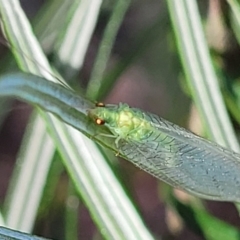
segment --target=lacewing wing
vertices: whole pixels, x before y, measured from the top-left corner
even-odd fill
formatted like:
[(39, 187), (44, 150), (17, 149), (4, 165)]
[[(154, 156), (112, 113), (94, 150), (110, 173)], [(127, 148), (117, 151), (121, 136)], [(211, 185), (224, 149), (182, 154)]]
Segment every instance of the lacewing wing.
[(120, 155), (154, 176), (159, 179), (175, 187), (202, 198), (221, 201), (227, 201), (240, 202), (240, 155), (196, 135), (191, 132), (153, 114), (145, 112), (136, 108), (130, 108), (127, 104), (111, 105), (105, 105), (99, 102), (94, 109), (89, 110), (89, 116), (99, 125), (105, 125), (111, 132), (115, 138), (115, 143)]

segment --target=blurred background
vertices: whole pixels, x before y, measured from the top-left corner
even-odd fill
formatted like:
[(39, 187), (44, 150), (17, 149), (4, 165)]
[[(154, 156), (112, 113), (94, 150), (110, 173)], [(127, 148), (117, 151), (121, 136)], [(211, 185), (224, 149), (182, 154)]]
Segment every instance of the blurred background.
[[(207, 136), (191, 98), (179, 57), (176, 41), (166, 3), (165, 1), (153, 0), (146, 1), (142, 0), (134, 1), (129, 1), (129, 5), (118, 30), (106, 68), (102, 74), (105, 84), (100, 90), (98, 95), (92, 96), (92, 100), (114, 103), (125, 102), (132, 106), (154, 113), (172, 122), (189, 129), (203, 136)], [(129, 196), (133, 201), (148, 229), (158, 239), (205, 239), (200, 229), (191, 225), (191, 216), (188, 222), (168, 204), (164, 195), (169, 187), (148, 174), (142, 171), (123, 159), (114, 159), (111, 163), (116, 174), (124, 186)], [(42, 46), (50, 61), (76, 91), (85, 92), (90, 78), (94, 78), (94, 64), (104, 32), (115, 6), (115, 0), (103, 0), (92, 36), (89, 43), (81, 69), (64, 64), (58, 47), (63, 41), (62, 36), (67, 23), (71, 20), (70, 14), (62, 14), (61, 21), (53, 24), (55, 31), (46, 29), (49, 24), (41, 22), (45, 14), (60, 14), (57, 9), (68, 1), (62, 0), (52, 8), (52, 1), (22, 0), (21, 4), (25, 11)], [(60, 160), (60, 156), (56, 152), (50, 172), (51, 178), (45, 191), (34, 227), (34, 234), (55, 239), (65, 239), (64, 230), (66, 223), (66, 211), (76, 214), (78, 234), (78, 239), (102, 239), (101, 235), (83, 202), (74, 193), (73, 188), (69, 196), (69, 179)], [(214, 64), (224, 72), (224, 77), (231, 83), (238, 85), (239, 69), (239, 46), (236, 39), (229, 21), (229, 7), (225, 1), (217, 0), (198, 1), (203, 24)], [(13, 99), (5, 104), (0, 122), (0, 203), (3, 204), (21, 144), (27, 123), (32, 110), (31, 106)], [(209, 214), (237, 228), (240, 227), (238, 212), (232, 203), (224, 203), (212, 201), (203, 201)], [(2, 37), (0, 73), (18, 69)], [(175, 196), (185, 203), (195, 201), (192, 197), (179, 191), (174, 191)], [(232, 117), (236, 129), (239, 129), (237, 121)], [(65, 8), (71, 8), (74, 2)], [(224, 81), (221, 86), (226, 87)]]

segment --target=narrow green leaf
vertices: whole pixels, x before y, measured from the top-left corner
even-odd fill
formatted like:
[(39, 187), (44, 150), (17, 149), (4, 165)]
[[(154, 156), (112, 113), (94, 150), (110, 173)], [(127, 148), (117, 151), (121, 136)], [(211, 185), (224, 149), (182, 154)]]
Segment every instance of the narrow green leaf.
[(189, 86), (192, 92), (192, 96), (198, 108), (204, 122), (209, 135), (212, 139), (222, 145), (230, 148), (235, 151), (239, 151), (239, 146), (223, 100), (216, 75), (214, 71), (203, 30), (199, 13), (197, 6), (197, 2), (194, 0), (190, 1), (186, 0), (168, 0), (168, 4), (177, 40), (179, 51), (187, 78)]
[(232, 19), (231, 18), (232, 22), (233, 30), (235, 34), (236, 38), (237, 36), (238, 43), (240, 43), (240, 5), (238, 1), (236, 0), (227, 0), (227, 1), (230, 6), (232, 13), (231, 15)]
[(104, 77), (104, 82), (105, 83), (100, 86), (100, 90), (98, 92), (98, 99), (103, 99), (109, 91), (114, 84), (115, 82), (123, 73), (127, 69), (148, 49), (149, 45), (153, 44), (160, 39), (161, 39), (161, 33), (158, 29), (162, 27), (167, 25), (166, 24), (165, 18), (164, 20), (162, 16), (158, 19), (152, 24), (143, 29), (142, 29), (141, 33), (136, 36), (135, 40), (133, 40), (130, 46), (128, 46), (129, 51), (124, 54), (123, 55), (123, 56), (119, 61), (113, 68), (108, 71)]
[[(100, 140), (102, 144), (111, 148), (117, 152), (117, 148), (113, 149), (112, 139), (100, 136), (97, 133), (100, 131), (105, 134), (110, 132), (104, 132), (104, 128), (100, 128), (90, 120), (87, 116), (87, 110), (93, 108), (94, 104), (84, 98), (77, 95), (74, 92), (63, 87), (59, 84), (51, 82), (42, 78), (31, 74), (23, 73), (17, 73), (13, 74), (7, 74), (0, 77), (0, 97), (9, 97), (14, 96), (19, 99), (29, 103), (35, 106), (39, 106), (46, 111), (53, 113), (66, 123), (72, 126), (91, 138), (95, 138)], [(99, 139), (105, 139), (104, 141)]]
[(61, 72), (64, 72), (64, 76), (71, 79), (82, 66), (88, 47), (93, 32), (95, 28), (96, 23), (102, 2), (102, 0), (82, 0), (76, 5), (69, 22), (67, 27), (65, 30), (65, 34), (61, 40), (61, 44), (56, 51), (58, 64), (56, 64), (61, 66)]
[(103, 37), (101, 41), (97, 55), (91, 75), (88, 86), (86, 94), (87, 97), (94, 100), (98, 98), (99, 94), (99, 90), (101, 86), (103, 83), (103, 75), (106, 68), (107, 64), (114, 41), (115, 41), (116, 35), (123, 20), (123, 18), (129, 6), (130, 2), (129, 0), (121, 1), (123, 0), (121, 0), (116, 1), (116, 2), (111, 15), (108, 23), (105, 29)]
[[(18, 163), (14, 169), (12, 176), (12, 180), (8, 189), (11, 194), (6, 197), (4, 209), (7, 209), (6, 222), (9, 226), (15, 226), (25, 230), (31, 229), (36, 217), (36, 212), (42, 196), (43, 186), (45, 186), (49, 168), (51, 163), (48, 159), (54, 155), (54, 144), (46, 130), (46, 126), (38, 115), (37, 116), (33, 115), (30, 121), (33, 125), (28, 128), (22, 143), (26, 148), (31, 149), (31, 151), (27, 151), (23, 148), (19, 155)], [(22, 220), (22, 216), (25, 216), (24, 221)], [(40, 169), (37, 171), (34, 169)]]
[(65, 221), (66, 223), (65, 239), (69, 239), (76, 240), (78, 239), (78, 221), (79, 217), (78, 215), (80, 202), (76, 194), (74, 187), (71, 181), (71, 183), (68, 184), (68, 193), (69, 191), (68, 197), (66, 201), (66, 205), (65, 216), (66, 220)]
[(0, 226), (5, 226), (4, 219), (1, 212), (0, 213)]
[(3, 240), (51, 240), (49, 239), (48, 239), (31, 235), (21, 232), (17, 231), (15, 231), (11, 229), (0, 227), (0, 239)]
[[(29, 232), (32, 230), (37, 212), (39, 203), (41, 198), (48, 171), (48, 167), (50, 166), (54, 151), (53, 144), (43, 147), (50, 141), (45, 141), (47, 133), (44, 134), (44, 139), (40, 139), (35, 143), (30, 141), (36, 137), (34, 136), (28, 136), (29, 142), (25, 138), (25, 144), (31, 146), (31, 149), (22, 146), (21, 155), (18, 159), (21, 164), (22, 168), (16, 168), (13, 173), (12, 181), (10, 184), (11, 187), (7, 193), (7, 202), (5, 211), (6, 225), (15, 229), (21, 230)], [(39, 45), (34, 45), (36, 39), (32, 32), (31, 27), (18, 1), (0, 1), (1, 18), (3, 30), (6, 35), (11, 46), (13, 46), (13, 51), (19, 65), (25, 71), (30, 71), (36, 74), (41, 74), (41, 73), (50, 79), (53, 79), (51, 75), (45, 69), (50, 69), (49, 65), (43, 54), (41, 54), (41, 50)], [(38, 155), (36, 154), (34, 159), (31, 155), (31, 151), (36, 152), (41, 152), (42, 156), (44, 155), (44, 160), (39, 161)], [(43, 171), (41, 176), (37, 175), (38, 169), (44, 161)], [(38, 181), (34, 180), (35, 175), (39, 176)], [(36, 62), (41, 63), (41, 67), (34, 63)], [(31, 168), (27, 167), (29, 162), (31, 162)], [(34, 194), (35, 188), (38, 192), (38, 194)], [(31, 60), (34, 55), (35, 61)], [(28, 212), (26, 206), (30, 207)], [(20, 30), (24, 28), (24, 33)], [(42, 128), (43, 132), (45, 130), (47, 128)], [(25, 187), (22, 188), (23, 181)], [(38, 142), (42, 140), (42, 144)], [(14, 195), (18, 193), (16, 198)], [(21, 202), (17, 200), (21, 198)], [(25, 178), (24, 179), (25, 175), (29, 177)], [(36, 130), (38, 128), (36, 124)], [(33, 170), (34, 168), (34, 172), (30, 172)]]
[(197, 235), (202, 237), (205, 239), (211, 239), (226, 240), (224, 239), (233, 240), (238, 240), (240, 235), (240, 230), (235, 227), (231, 226), (231, 225), (224, 222), (211, 215), (207, 212), (205, 210), (196, 208), (189, 205), (186, 205), (182, 203), (175, 198), (171, 197), (170, 205), (171, 204), (181, 216), (187, 226), (194, 231)]
[(76, 7), (79, 1), (73, 0), (67, 0), (69, 1), (61, 0), (52, 0), (50, 1), (46, 1), (37, 14), (38, 15), (34, 17), (33, 26), (34, 31), (45, 53), (52, 52), (58, 38), (65, 26), (68, 22), (68, 17), (64, 17), (62, 15), (71, 17), (73, 11)]

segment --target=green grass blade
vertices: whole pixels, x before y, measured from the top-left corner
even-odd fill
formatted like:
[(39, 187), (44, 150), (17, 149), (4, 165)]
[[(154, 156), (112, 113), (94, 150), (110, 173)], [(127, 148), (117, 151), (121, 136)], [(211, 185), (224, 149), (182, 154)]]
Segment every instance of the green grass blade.
[[(41, 198), (43, 189), (51, 162), (49, 159), (53, 158), (54, 150), (54, 143), (47, 133), (45, 124), (39, 116), (31, 116), (34, 118), (31, 122), (35, 125), (29, 128), (25, 135), (25, 140), (23, 140), (23, 144), (32, 151), (24, 151), (23, 148), (17, 165), (12, 176), (11, 185), (8, 190), (11, 193), (5, 201), (5, 209), (7, 210), (6, 221), (6, 225), (28, 230), (32, 228)], [(23, 222), (22, 215), (25, 218)], [(25, 145), (26, 142), (29, 145)]]
[(78, 214), (80, 202), (76, 194), (75, 188), (72, 183), (69, 183), (68, 186), (68, 193), (69, 191), (68, 197), (66, 203), (66, 209), (65, 216), (66, 220), (65, 221), (66, 223), (65, 239), (70, 239), (74, 240), (75, 239), (77, 240), (78, 238), (78, 218), (79, 218)]
[[(34, 46), (32, 43), (36, 42), (36, 39), (32, 33), (30, 25), (26, 19), (26, 17), (22, 11), (18, 1), (0, 1), (1, 19), (2, 20), (5, 32), (9, 39), (8, 39), (12, 46), (14, 46), (13, 51), (18, 63), (24, 71), (30, 71), (37, 74), (42, 74), (51, 79), (53, 79), (51, 75), (45, 70), (50, 68), (48, 63), (43, 54), (42, 56), (40, 46)], [(29, 232), (33, 228), (34, 221), (27, 221), (30, 219), (34, 219), (36, 215), (42, 192), (44, 187), (45, 179), (42, 179), (42, 181), (36, 182), (31, 178), (27, 178), (25, 182), (24, 192), (23, 189), (17, 189), (23, 185), (16, 185), (9, 190), (6, 198), (9, 202), (8, 209), (6, 213), (6, 218), (8, 220), (7, 226)], [(21, 168), (19, 174), (15, 169), (13, 182), (20, 182), (19, 179), (26, 174), (25, 169), (28, 169), (29, 158), (18, 158), (23, 167)], [(42, 138), (43, 144), (36, 145), (34, 149), (24, 147), (26, 152), (22, 152), (22, 156), (31, 156), (31, 151), (38, 152), (40, 150), (36, 148), (41, 145), (42, 149), (50, 149), (46, 146), (45, 148), (43, 139)], [(50, 166), (52, 157), (51, 154), (44, 158), (46, 166)], [(32, 165), (39, 166), (39, 159), (37, 158), (31, 158)], [(30, 191), (34, 192), (35, 188), (39, 190), (39, 194), (30, 199), (29, 196), (33, 195)], [(36, 61), (41, 63), (42, 68), (33, 62), (32, 57), (33, 55)], [(31, 204), (32, 207), (30, 212), (25, 211), (25, 207)], [(34, 177), (36, 173), (31, 173), (30, 170), (28, 175)], [(42, 173), (42, 177), (47, 175), (48, 169), (45, 168), (46, 174)], [(19, 209), (16, 216), (14, 209)], [(18, 192), (18, 198), (15, 197), (15, 192)], [(20, 29), (25, 29), (24, 35)], [(25, 141), (26, 145), (31, 145), (30, 140), (27, 144)], [(29, 136), (29, 140), (35, 137)], [(19, 197), (22, 201), (17, 201)], [(38, 184), (33, 186), (32, 183)], [(14, 186), (11, 182), (10, 186)], [(32, 187), (28, 189), (28, 185)], [(39, 169), (35, 169), (36, 172)], [(33, 209), (34, 205), (36, 209)]]
[(12, 230), (13, 229), (3, 228), (5, 227), (0, 227), (0, 239), (3, 240), (49, 240), (51, 239), (47, 239), (31, 235), (21, 232)]
[[(38, 38), (40, 43), (43, 48), (45, 53), (47, 52), (51, 52), (56, 39), (58, 36), (59, 29), (62, 29), (65, 21), (66, 23), (66, 19), (61, 16), (67, 13), (74, 7), (73, 2), (77, 2), (75, 0), (71, 0), (67, 1), (61, 0), (61, 4), (59, 0), (52, 0), (47, 2), (46, 2), (37, 15), (34, 19), (33, 28), (35, 33)], [(14, 62), (12, 58), (12, 54), (8, 54), (2, 58), (0, 64), (1, 65), (0, 74), (10, 70), (16, 68), (16, 62)], [(0, 107), (1, 111), (0, 116), (0, 128), (2, 124), (9, 112), (9, 108), (11, 110), (12, 102), (9, 98), (8, 100), (0, 99)], [(7, 46), (7, 43), (2, 43)], [(54, 11), (54, 15), (52, 14)]]
[(76, 6), (70, 21), (66, 29), (63, 37), (61, 40), (61, 44), (57, 50), (58, 65), (61, 65), (61, 70), (66, 78), (70, 78), (75, 75), (78, 70), (81, 69), (85, 56), (92, 34), (95, 28), (96, 23), (102, 1), (102, 0), (85, 0), (78, 2), (77, 6)]
[(5, 226), (4, 219), (2, 213), (0, 211), (0, 226)]
[(98, 99), (99, 93), (100, 88), (102, 84), (104, 71), (105, 71), (110, 54), (118, 31), (121, 24), (123, 20), (123, 18), (129, 6), (130, 2), (129, 0), (124, 1), (120, 0), (118, 0), (115, 4), (115, 5), (112, 11), (112, 15), (111, 15), (108, 23), (105, 29), (103, 37), (101, 41), (95, 62), (93, 68), (89, 82), (86, 94), (87, 97), (94, 100)]
[[(108, 166), (102, 157), (98, 148), (89, 141), (84, 138), (75, 130), (70, 127), (63, 124), (51, 115), (42, 114), (46, 121), (53, 138), (63, 158), (64, 164), (79, 193), (80, 193), (88, 207), (95, 221), (98, 225), (101, 232), (106, 239), (152, 239), (151, 235), (149, 234), (136, 211), (132, 205)], [(35, 47), (36, 43), (31, 37), (32, 34), (27, 32), (28, 30), (25, 23), (19, 28), (23, 18), (17, 18), (16, 6), (12, 1), (1, 1), (0, 6), (3, 12), (4, 21), (8, 28), (12, 28), (8, 31), (8, 37), (16, 29), (24, 29), (24, 33), (19, 32), (16, 39), (11, 43), (16, 43), (15, 48), (22, 39), (28, 40), (28, 34), (31, 42), (24, 41), (23, 47), (24, 51), (30, 50), (29, 56), (37, 57), (37, 62), (39, 62), (38, 51)], [(89, 166), (86, 171), (84, 165), (94, 164), (95, 167)], [(18, 19), (13, 24), (9, 24), (7, 21), (13, 22), (13, 17)], [(44, 68), (34, 65), (34, 69), (42, 70)], [(117, 210), (112, 208), (112, 206), (117, 206)], [(49, 70), (46, 66), (44, 71)], [(101, 172), (97, 171), (101, 168)], [(24, 216), (21, 217), (24, 221)], [(13, 8), (15, 11), (11, 11)]]
[[(102, 217), (100, 226), (101, 225), (105, 231), (101, 233), (108, 239), (153, 239), (145, 229), (141, 220), (136, 218), (130, 202), (128, 198), (123, 199), (121, 187), (111, 171), (109, 171), (108, 166), (104, 160), (103, 157), (97, 156), (98, 149), (96, 147), (90, 140), (84, 137), (79, 140), (77, 130), (71, 129), (71, 136), (75, 137), (78, 142), (71, 146), (69, 140), (70, 137), (69, 132), (58, 130), (55, 134), (62, 138), (64, 145), (59, 145), (58, 148), (74, 148), (72, 154), (76, 155), (81, 154), (84, 158), (79, 165), (79, 159), (76, 157), (71, 163), (71, 165), (66, 163), (65, 164), (75, 184), (77, 191), (82, 193), (86, 204), (92, 212), (94, 220), (98, 221), (98, 215)], [(109, 216), (109, 206), (116, 206)], [(63, 160), (67, 159), (66, 152), (60, 152), (63, 154)], [(94, 178), (89, 179), (89, 173), (94, 173)], [(96, 188), (96, 184), (102, 187)], [(86, 185), (86, 181), (88, 181), (87, 187)], [(91, 186), (87, 188), (88, 184)], [(53, 128), (49, 129), (53, 131)]]
[(213, 68), (203, 31), (196, 1), (180, 0), (169, 0), (168, 3), (171, 16), (177, 40), (179, 51), (192, 95), (204, 122), (209, 135), (214, 141), (235, 151), (239, 151), (239, 146), (226, 110), (219, 86), (217, 78)]
[[(23, 73), (17, 73), (13, 74), (7, 74), (0, 77), (0, 97), (7, 97), (14, 96), (14, 97), (36, 106), (38, 106), (45, 110), (45, 111), (53, 113), (57, 116), (63, 121), (77, 129), (83, 133), (87, 136), (94, 138), (94, 135), (100, 131), (103, 133), (110, 133), (108, 132), (104, 132), (104, 128), (100, 128), (87, 117), (87, 110), (95, 106), (94, 104), (84, 98), (77, 95), (72, 91), (64, 88), (60, 85), (49, 81), (40, 77), (31, 74)], [(101, 143), (106, 145), (108, 142), (108, 147), (117, 152), (117, 148), (112, 148), (112, 138), (100, 138), (99, 134), (95, 137), (99, 139), (106, 139)]]
[(238, 41), (239, 44), (240, 42), (240, 5), (238, 1), (234, 0), (227, 0), (228, 3), (231, 9), (232, 13), (232, 20), (233, 30)]
[(211, 239), (226, 240), (224, 239), (233, 240), (238, 240), (240, 235), (240, 233), (239, 229), (223, 221), (222, 221), (211, 215), (203, 209), (200, 209), (194, 206), (186, 205), (182, 203), (172, 196), (171, 196), (169, 203), (175, 208), (182, 218), (187, 226), (199, 236), (200, 236), (205, 239)]
[(62, 16), (71, 16), (71, 12), (74, 10), (77, 3), (78, 5), (77, 1), (73, 0), (67, 0), (69, 1), (61, 0), (53, 0), (49, 1), (46, 1), (41, 9), (34, 18), (33, 26), (34, 32), (38, 38), (38, 40), (43, 48), (45, 53), (47, 53), (52, 52), (53, 48), (55, 45), (58, 37), (65, 25), (67, 21), (68, 23), (68, 18)]
[[(9, 1), (7, 4), (2, 1), (0, 3), (1, 16), (1, 20), (4, 27), (3, 31), (5, 32), (7, 38), (11, 45), (9, 46), (11, 47), (18, 64), (23, 71), (27, 71), (32, 73), (38, 75), (40, 74), (46, 78), (51, 80), (56, 81), (56, 80), (51, 73), (51, 68), (47, 60), (43, 54), (41, 49), (39, 45), (33, 45), (33, 43), (38, 41), (33, 34), (32, 29), (23, 11), (22, 11), (18, 1)], [(22, 34), (21, 29), (25, 29), (25, 34)], [(16, 10), (16, 15), (14, 11), (12, 10)]]
[(159, 31), (159, 28), (166, 28), (167, 25), (166, 20), (162, 15), (153, 23), (141, 30), (141, 32), (135, 37), (133, 41), (129, 43), (128, 49), (127, 47), (128, 51), (124, 53), (122, 58), (117, 62), (115, 66), (107, 72), (106, 73), (104, 77), (104, 84), (101, 85), (98, 95), (98, 99), (103, 99), (109, 91), (113, 86), (117, 79), (136, 61), (148, 50), (149, 46), (149, 45), (153, 45), (161, 39), (161, 37), (162, 31)]

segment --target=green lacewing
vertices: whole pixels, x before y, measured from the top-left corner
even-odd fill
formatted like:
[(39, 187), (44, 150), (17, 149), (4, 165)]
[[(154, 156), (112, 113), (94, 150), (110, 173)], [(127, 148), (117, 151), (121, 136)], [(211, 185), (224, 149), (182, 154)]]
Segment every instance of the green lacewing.
[(105, 105), (99, 102), (95, 108), (89, 110), (89, 117), (94, 120), (97, 125), (104, 125), (111, 131), (112, 135), (115, 139), (115, 143), (120, 155), (154, 176), (172, 186), (183, 190), (191, 194), (202, 198), (221, 201), (227, 201), (240, 202), (240, 155), (196, 135), (187, 130), (176, 125), (154, 114), (146, 112), (136, 108), (131, 108), (126, 104), (121, 103), (118, 105)]
[(127, 104), (111, 105), (105, 105), (102, 103), (98, 103), (95, 108), (88, 111), (91, 118), (95, 121), (97, 125), (104, 125), (110, 130), (113, 135), (118, 152), (122, 156), (149, 173), (172, 186), (183, 190), (199, 197), (212, 200), (240, 202), (240, 155), (207, 140), (197, 136), (183, 128), (176, 125), (153, 114), (145, 112), (136, 108), (130, 108)]

